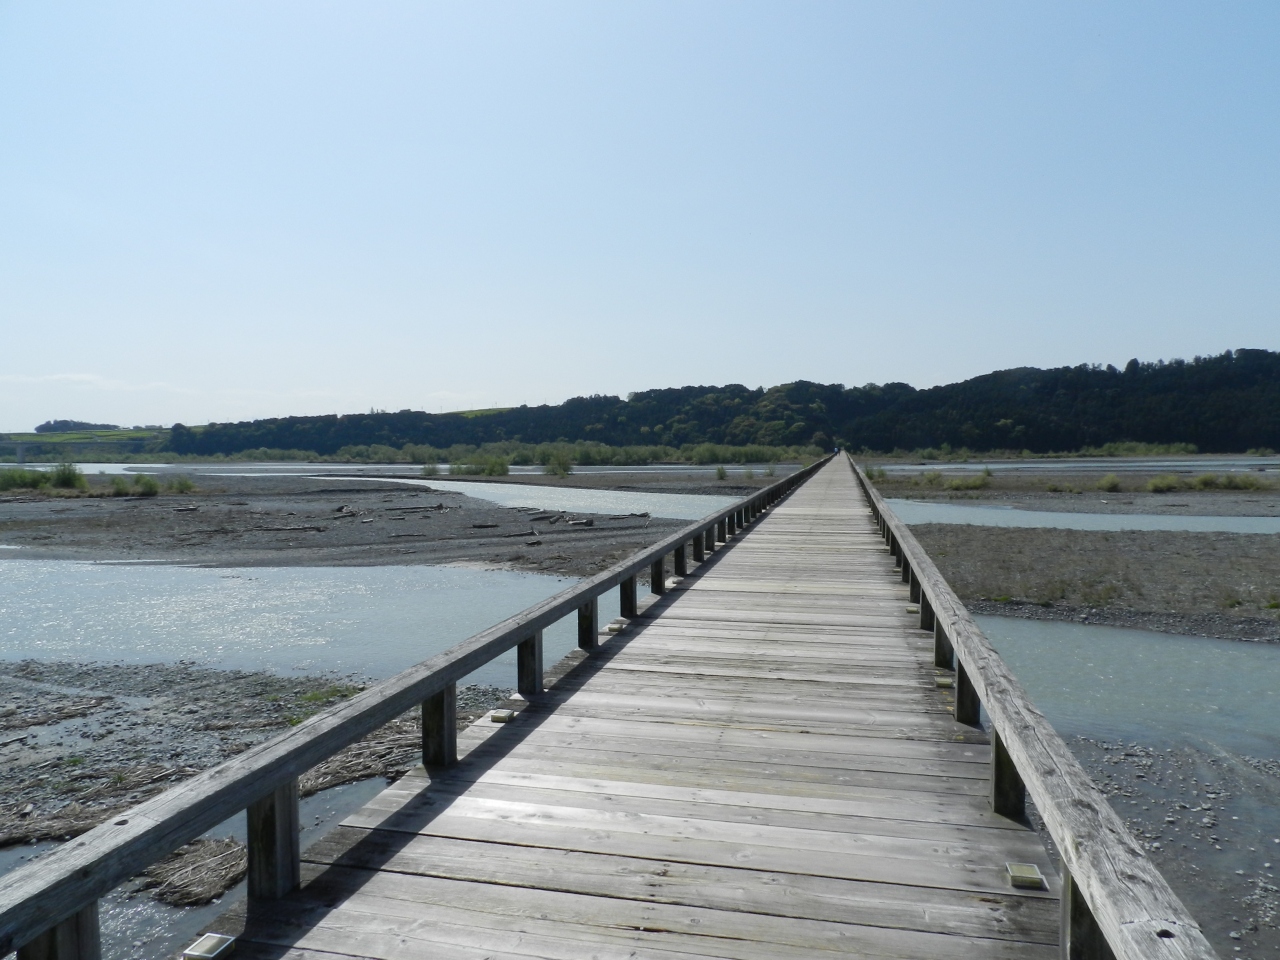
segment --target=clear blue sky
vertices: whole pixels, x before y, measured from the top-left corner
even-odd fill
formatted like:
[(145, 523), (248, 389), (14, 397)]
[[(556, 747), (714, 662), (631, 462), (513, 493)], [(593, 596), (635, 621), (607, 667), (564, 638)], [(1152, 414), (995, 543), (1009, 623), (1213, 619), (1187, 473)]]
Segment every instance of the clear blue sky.
[(0, 2), (0, 429), (27, 429), (49, 417), (162, 424), (383, 408), (462, 409), (697, 383), (768, 385), (789, 381), (945, 383), (1000, 368), (1185, 357), (1239, 347), (1280, 348), (1280, 3), (719, 3), (38, 2)]

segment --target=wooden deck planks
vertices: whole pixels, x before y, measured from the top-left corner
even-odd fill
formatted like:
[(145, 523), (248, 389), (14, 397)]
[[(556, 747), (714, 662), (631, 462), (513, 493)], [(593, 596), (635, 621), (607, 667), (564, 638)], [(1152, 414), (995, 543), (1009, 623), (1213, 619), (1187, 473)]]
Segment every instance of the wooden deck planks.
[(482, 722), (459, 735), (460, 764), (433, 778), (420, 769), (391, 787), (304, 855), (307, 885), (264, 916), (245, 920), (237, 953), (247, 957), (345, 958), (494, 957), (798, 958), (825, 955), (896, 958), (1045, 958), (1057, 956), (1057, 891), (1013, 891), (1004, 873), (1006, 861), (1034, 862), (1053, 878), (1045, 851), (1032, 831), (992, 813), (987, 799), (989, 750), (985, 734), (951, 719), (949, 694), (933, 685), (932, 638), (922, 632), (846, 461), (836, 459), (668, 593), (505, 726)]

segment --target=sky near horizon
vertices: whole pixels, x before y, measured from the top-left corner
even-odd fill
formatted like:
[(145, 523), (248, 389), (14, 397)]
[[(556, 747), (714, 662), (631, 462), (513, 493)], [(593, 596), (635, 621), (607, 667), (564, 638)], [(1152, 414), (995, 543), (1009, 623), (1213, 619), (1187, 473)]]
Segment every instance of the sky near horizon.
[(1280, 5), (1271, 3), (453, 2), (0, 3), (0, 430), (25, 430), (54, 417), (126, 424), (224, 421), (296, 414), (505, 406), (689, 384), (904, 381), (923, 388), (1003, 368), (1184, 358), (1242, 347), (1280, 349)]

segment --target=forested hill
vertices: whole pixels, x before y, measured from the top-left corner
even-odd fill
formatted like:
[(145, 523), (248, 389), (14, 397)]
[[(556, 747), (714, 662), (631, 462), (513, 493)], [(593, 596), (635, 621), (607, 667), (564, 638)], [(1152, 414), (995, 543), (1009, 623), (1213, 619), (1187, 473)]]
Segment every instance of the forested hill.
[(1129, 362), (1124, 369), (1086, 365), (1051, 369), (1021, 368), (995, 372), (963, 382), (922, 390), (900, 383), (849, 388), (802, 381), (770, 388), (693, 386), (646, 391), (628, 397), (596, 396), (572, 399), (562, 404), (473, 413), (435, 414), (414, 411), (274, 419), (190, 428), (175, 424), (168, 446), (176, 454), (229, 454), (256, 448), (292, 449), (331, 454), (346, 446), (423, 444), (439, 448), (513, 440), (530, 443), (596, 441), (613, 445), (759, 444), (835, 446), (883, 451), (943, 446), (985, 450), (1071, 451), (1112, 442), (1191, 443), (1204, 452), (1238, 452), (1261, 447), (1280, 448), (1280, 352), (1240, 350), (1194, 361)]

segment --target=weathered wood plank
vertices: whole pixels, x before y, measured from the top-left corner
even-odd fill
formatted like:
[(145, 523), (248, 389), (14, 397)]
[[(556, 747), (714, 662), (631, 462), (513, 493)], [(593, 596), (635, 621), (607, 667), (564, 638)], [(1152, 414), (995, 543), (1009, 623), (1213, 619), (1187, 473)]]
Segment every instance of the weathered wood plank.
[(1022, 897), (1015, 891), (996, 897), (957, 891), (855, 881), (694, 864), (431, 837), (415, 837), (408, 841), (384, 832), (343, 828), (306, 851), (310, 863), (409, 873), (514, 886), (528, 886), (600, 896), (690, 904), (715, 909), (843, 922), (855, 917), (863, 924), (963, 936), (1055, 943), (1057, 938), (1057, 906), (1051, 899)]

